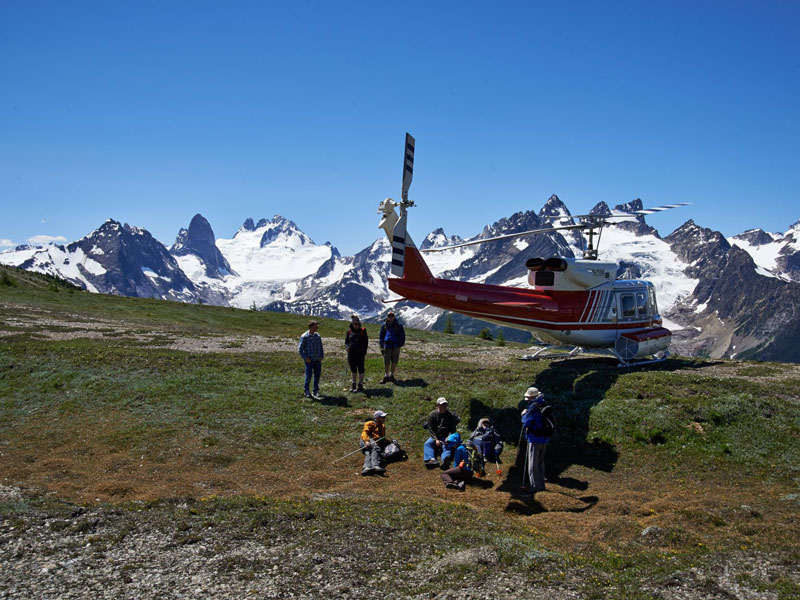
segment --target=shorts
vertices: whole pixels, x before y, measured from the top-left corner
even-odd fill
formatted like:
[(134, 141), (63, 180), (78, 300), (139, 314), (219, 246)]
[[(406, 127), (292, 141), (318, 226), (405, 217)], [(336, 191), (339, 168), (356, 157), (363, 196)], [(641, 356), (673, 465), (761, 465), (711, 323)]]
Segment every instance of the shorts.
[(384, 362), (386, 366), (393, 364), (397, 364), (399, 361), (400, 351), (400, 347), (385, 347), (384, 350)]

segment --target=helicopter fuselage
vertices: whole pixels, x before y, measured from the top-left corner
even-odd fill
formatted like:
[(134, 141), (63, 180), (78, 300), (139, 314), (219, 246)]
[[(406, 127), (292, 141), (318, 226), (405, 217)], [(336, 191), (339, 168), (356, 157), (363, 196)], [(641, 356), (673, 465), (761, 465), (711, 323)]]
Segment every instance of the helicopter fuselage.
[[(608, 279), (605, 274), (612, 263), (567, 259), (563, 260), (563, 268), (559, 271), (531, 271), (529, 279), (534, 285), (531, 289), (465, 282), (435, 278), (424, 279), (415, 277), (388, 278), (388, 286), (393, 292), (408, 299), (497, 324), (531, 331), (542, 341), (570, 345), (601, 348), (614, 346), (620, 335), (652, 330), (661, 326), (662, 320), (658, 312), (653, 284), (647, 281)], [(588, 276), (579, 272), (591, 269), (588, 281), (576, 284), (570, 277), (582, 281)], [(406, 247), (406, 260), (413, 258), (407, 254), (418, 253), (417, 249)], [(535, 286), (536, 279), (551, 284), (544, 286)], [(591, 272), (596, 273), (598, 283), (591, 281)]]

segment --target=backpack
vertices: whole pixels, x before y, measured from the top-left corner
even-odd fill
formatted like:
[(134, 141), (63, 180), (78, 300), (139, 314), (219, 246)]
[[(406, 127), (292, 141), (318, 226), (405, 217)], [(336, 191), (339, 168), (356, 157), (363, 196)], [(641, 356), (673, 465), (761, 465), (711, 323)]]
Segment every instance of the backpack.
[(537, 431), (533, 431), (534, 435), (541, 437), (551, 437), (554, 433), (556, 429), (556, 423), (552, 407), (549, 405), (540, 406), (536, 407), (542, 415), (542, 427)]
[(383, 448), (382, 457), (384, 462), (388, 464), (389, 463), (397, 462), (407, 460), (408, 456), (406, 451), (402, 449), (397, 440), (392, 440)]

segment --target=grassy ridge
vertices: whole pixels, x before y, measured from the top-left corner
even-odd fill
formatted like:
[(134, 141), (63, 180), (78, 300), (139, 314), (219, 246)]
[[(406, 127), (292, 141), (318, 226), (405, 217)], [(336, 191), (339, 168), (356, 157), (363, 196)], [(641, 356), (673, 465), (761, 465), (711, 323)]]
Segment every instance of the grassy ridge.
[[(410, 330), (401, 362), (400, 386), (377, 385), (383, 367), (374, 342), (367, 360), (368, 396), (342, 393), (348, 377), (342, 346), (346, 323), (322, 319), (327, 355), (323, 370), (322, 403), (301, 401), (302, 367), (294, 346), (307, 321), (306, 317), (90, 294), (56, 286), (33, 284), (4, 269), (8, 282), (0, 284), (0, 436), (3, 459), (0, 473), (7, 484), (48, 488), (69, 499), (123, 502), (129, 498), (152, 497), (154, 512), (174, 510), (158, 502), (175, 494), (207, 498), (196, 510), (225, 515), (236, 527), (299, 509), (320, 515), (307, 528), (351, 534), (349, 520), (357, 515), (341, 495), (370, 493), (363, 518), (388, 530), (400, 556), (411, 556), (408, 570), (418, 569), (423, 559), (484, 541), (499, 555), (499, 567), (520, 570), (543, 583), (530, 561), (548, 561), (547, 575), (583, 572), (588, 590), (613, 590), (618, 597), (645, 597), (640, 582), (739, 551), (777, 551), (797, 557), (797, 489), (800, 484), (800, 372), (792, 365), (677, 359), (647, 369), (619, 370), (612, 361), (582, 359), (556, 363), (515, 361), (513, 343), (502, 349), (479, 339)], [(440, 394), (462, 418), (461, 434), (468, 434), (481, 416), (493, 416), (507, 441), (503, 476), (460, 497), (442, 495), (441, 484), (418, 464), (426, 432), (419, 426)], [(519, 436), (519, 399), (529, 384), (541, 388), (555, 407), (560, 427), (549, 448), (548, 473), (554, 492), (527, 504), (514, 501), (521, 464), (514, 462)], [(351, 450), (365, 417), (378, 407), (389, 412), (390, 432), (409, 448), (413, 460), (390, 469), (391, 479), (379, 485), (353, 475), (352, 467), (330, 467), (331, 460)], [(794, 592), (799, 588), (782, 580), (765, 589)], [(642, 530), (655, 525), (655, 541), (643, 543)], [(309, 492), (331, 493), (330, 500), (309, 500)], [(374, 341), (378, 326), (367, 325)]]

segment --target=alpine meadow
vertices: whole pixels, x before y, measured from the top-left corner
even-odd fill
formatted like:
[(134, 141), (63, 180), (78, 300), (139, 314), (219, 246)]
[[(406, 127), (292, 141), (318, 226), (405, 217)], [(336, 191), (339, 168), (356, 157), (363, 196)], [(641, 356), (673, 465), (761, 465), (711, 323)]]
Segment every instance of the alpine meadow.
[[(302, 398), (303, 367), (296, 344), (309, 318), (300, 315), (89, 293), (53, 278), (0, 264), (0, 597), (321, 598), (380, 596), (391, 598), (797, 598), (800, 594), (800, 365), (673, 356), (658, 365), (620, 370), (615, 359), (596, 357), (534, 362), (518, 360), (527, 347), (515, 342), (408, 328), (396, 384), (378, 384), (384, 367), (376, 342), (379, 323), (366, 323), (370, 339), (365, 395), (346, 393), (350, 375), (344, 351), (345, 321), (319, 319), (325, 348), (319, 401)], [(506, 442), (499, 470), (468, 482), (465, 493), (444, 488), (438, 472), (422, 465), (423, 421), (441, 395), (461, 418), (459, 433), (468, 435), (482, 417), (491, 417)], [(547, 489), (530, 500), (519, 497), (524, 458), (520, 443), (520, 400), (528, 385), (542, 390), (556, 413), (558, 428), (547, 449)], [(360, 477), (361, 453), (336, 460), (358, 449), (360, 429), (377, 408), (387, 413), (387, 432), (408, 451), (409, 460), (389, 465), (385, 477)]]

